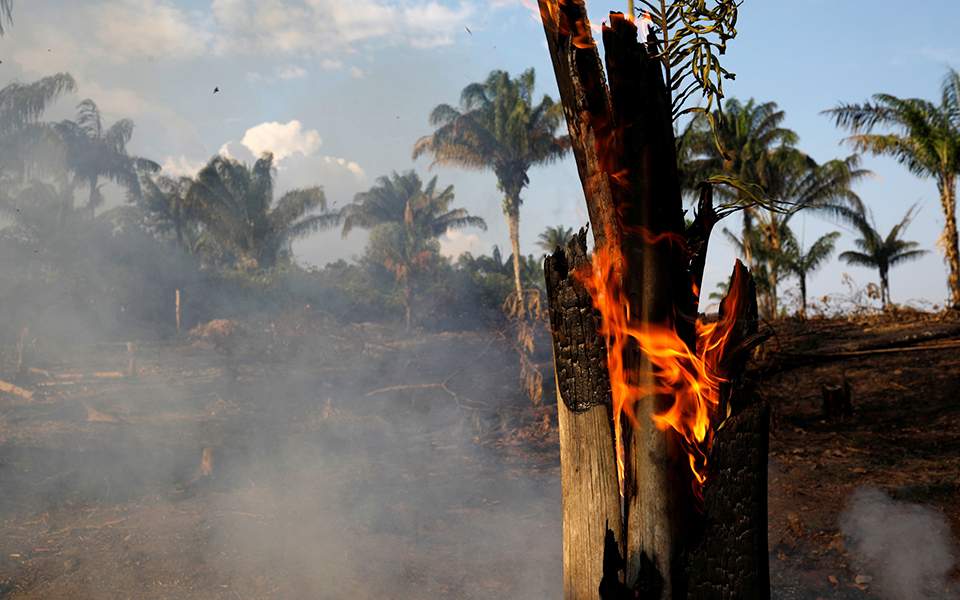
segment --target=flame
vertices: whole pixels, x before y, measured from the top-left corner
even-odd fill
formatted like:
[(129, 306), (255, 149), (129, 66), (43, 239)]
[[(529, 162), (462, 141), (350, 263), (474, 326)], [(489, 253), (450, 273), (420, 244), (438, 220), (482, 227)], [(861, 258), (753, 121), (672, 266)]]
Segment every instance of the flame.
[(569, 31), (570, 27), (565, 20), (561, 20), (556, 11), (560, 6), (566, 3), (562, 0), (555, 5), (550, 2), (544, 2), (540, 6), (536, 0), (521, 0), (522, 5), (529, 11), (531, 18), (537, 22), (548, 23), (558, 23), (560, 27), (560, 34), (572, 37), (572, 43), (576, 48), (584, 49), (596, 46), (592, 33), (602, 34), (602, 26), (592, 23), (587, 20), (583, 21), (579, 20), (572, 24), (574, 31)]
[[(574, 274), (585, 286), (601, 316), (600, 333), (605, 337), (612, 396), (615, 444), (620, 490), (623, 495), (624, 457), (622, 415), (637, 424), (635, 406), (640, 399), (653, 395), (672, 397), (673, 401), (665, 411), (651, 415), (655, 424), (662, 432), (671, 429), (678, 433), (688, 457), (696, 496), (701, 498), (707, 472), (707, 461), (713, 440), (714, 426), (720, 416), (720, 386), (726, 380), (722, 374), (721, 362), (736, 320), (738, 298), (736, 280), (731, 287), (731, 295), (725, 300), (724, 313), (718, 321), (708, 324), (699, 319), (696, 324), (696, 348), (692, 349), (680, 338), (673, 323), (645, 323), (631, 314), (630, 303), (623, 287), (626, 261), (618, 249), (608, 244), (595, 251), (591, 265)], [(624, 359), (627, 349), (635, 345), (653, 366), (653, 382), (644, 381), (637, 369), (626, 364)], [(645, 242), (673, 241), (671, 236), (645, 236)]]

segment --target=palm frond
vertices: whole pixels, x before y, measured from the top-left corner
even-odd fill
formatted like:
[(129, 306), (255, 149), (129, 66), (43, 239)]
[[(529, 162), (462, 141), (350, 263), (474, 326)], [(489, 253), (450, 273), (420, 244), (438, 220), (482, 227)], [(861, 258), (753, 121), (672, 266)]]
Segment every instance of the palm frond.
[[(307, 214), (318, 209), (322, 211), (326, 211), (326, 197), (321, 187), (314, 187), (291, 190), (284, 194), (269, 213), (268, 218), (274, 228), (281, 231), (287, 228)], [(333, 225), (337, 225), (340, 216), (335, 214), (333, 220), (327, 220)]]
[(890, 258), (889, 262), (890, 266), (895, 266), (895, 265), (919, 259), (929, 252), (926, 250), (919, 249), (917, 250), (911, 250), (900, 253)]
[(0, 0), (0, 35), (4, 34), (6, 30), (5, 28), (12, 24), (13, 0)]
[(0, 89), (0, 134), (4, 134), (37, 120), (51, 103), (59, 97), (76, 89), (76, 83), (72, 76), (67, 73), (59, 73), (28, 84), (12, 83)]
[(859, 266), (872, 267), (874, 268), (878, 266), (874, 257), (864, 253), (852, 251), (845, 251), (839, 255), (839, 259), (849, 264)]

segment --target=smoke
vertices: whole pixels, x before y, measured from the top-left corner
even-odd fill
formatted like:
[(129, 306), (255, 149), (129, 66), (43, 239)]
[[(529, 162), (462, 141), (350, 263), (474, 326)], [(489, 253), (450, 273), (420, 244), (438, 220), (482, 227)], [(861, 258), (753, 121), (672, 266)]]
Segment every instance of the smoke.
[(941, 512), (919, 505), (894, 500), (877, 488), (861, 488), (854, 492), (847, 508), (840, 516), (840, 526), (859, 568), (874, 578), (872, 586), (881, 597), (890, 600), (955, 600), (960, 597), (960, 590), (949, 581), (949, 574), (957, 558), (957, 548), (952, 538), (948, 521)]

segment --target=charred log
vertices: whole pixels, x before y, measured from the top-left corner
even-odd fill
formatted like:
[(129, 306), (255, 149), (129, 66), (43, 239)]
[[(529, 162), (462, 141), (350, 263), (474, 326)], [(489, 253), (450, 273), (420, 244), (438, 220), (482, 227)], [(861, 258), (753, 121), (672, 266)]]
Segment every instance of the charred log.
[(614, 548), (623, 542), (621, 513), (610, 407), (610, 386), (604, 343), (598, 333), (599, 319), (588, 293), (573, 275), (576, 269), (588, 264), (586, 249), (586, 231), (582, 230), (565, 249), (560, 249), (546, 259), (545, 267), (556, 376), (561, 453), (564, 458), (561, 462), (564, 591), (566, 598), (597, 598), (600, 581), (605, 580), (605, 590), (613, 586), (610, 574), (612, 556), (606, 549), (612, 541)]

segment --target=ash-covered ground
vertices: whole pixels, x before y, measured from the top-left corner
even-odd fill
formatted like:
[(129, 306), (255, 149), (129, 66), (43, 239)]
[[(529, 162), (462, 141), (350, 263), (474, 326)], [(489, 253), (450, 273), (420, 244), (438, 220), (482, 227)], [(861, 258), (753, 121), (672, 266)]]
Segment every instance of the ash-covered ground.
[[(0, 395), (0, 597), (13, 599), (108, 598), (555, 598), (560, 596), (560, 498), (554, 405), (533, 406), (519, 391), (516, 361), (506, 337), (490, 333), (412, 334), (379, 326), (337, 325), (305, 314), (287, 322), (241, 323), (231, 355), (191, 339), (137, 344), (135, 377), (117, 377), (129, 366), (125, 344), (36, 348), (26, 389), (34, 396)], [(770, 459), (770, 550), (774, 598), (955, 599), (954, 539), (960, 528), (960, 403), (960, 363), (955, 349), (891, 352), (808, 363), (785, 355), (843, 350), (930, 331), (956, 339), (958, 323), (917, 319), (879, 322), (824, 321), (777, 324), (761, 387), (776, 414)], [(854, 416), (828, 422), (820, 417), (820, 386), (846, 376), (852, 385)]]

